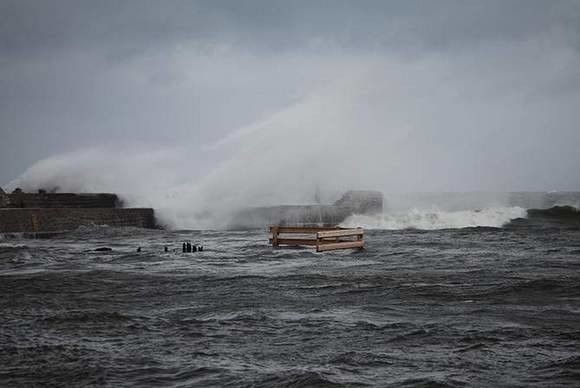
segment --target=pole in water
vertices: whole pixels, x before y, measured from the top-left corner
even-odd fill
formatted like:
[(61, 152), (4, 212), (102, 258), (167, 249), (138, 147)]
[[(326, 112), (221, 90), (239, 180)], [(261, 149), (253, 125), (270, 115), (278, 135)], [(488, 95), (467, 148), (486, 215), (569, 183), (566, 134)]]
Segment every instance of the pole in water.
[(141, 247), (138, 247), (137, 250), (137, 252), (141, 252)]
[(185, 242), (184, 241), (182, 247), (182, 251), (183, 253), (187, 252), (187, 246)]
[(166, 246), (164, 246), (164, 252), (168, 252), (168, 247)]
[(198, 250), (196, 245), (194, 245), (196, 244), (192, 245), (192, 252), (197, 252), (197, 250)]

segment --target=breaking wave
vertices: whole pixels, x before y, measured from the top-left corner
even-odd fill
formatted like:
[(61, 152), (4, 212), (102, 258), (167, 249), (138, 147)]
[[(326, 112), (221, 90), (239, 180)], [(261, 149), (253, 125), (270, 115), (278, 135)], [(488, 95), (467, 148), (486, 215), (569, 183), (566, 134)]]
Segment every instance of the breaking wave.
[(389, 213), (371, 216), (367, 215), (354, 215), (346, 219), (341, 225), (344, 227), (362, 227), (366, 229), (384, 229), (389, 230), (412, 229), (430, 230), (445, 229), (453, 229), (475, 227), (502, 227), (511, 221), (518, 218), (524, 218), (528, 215), (526, 209), (519, 207), (492, 207), (479, 210), (445, 211), (434, 209), (427, 210), (414, 208), (405, 212), (397, 213)]

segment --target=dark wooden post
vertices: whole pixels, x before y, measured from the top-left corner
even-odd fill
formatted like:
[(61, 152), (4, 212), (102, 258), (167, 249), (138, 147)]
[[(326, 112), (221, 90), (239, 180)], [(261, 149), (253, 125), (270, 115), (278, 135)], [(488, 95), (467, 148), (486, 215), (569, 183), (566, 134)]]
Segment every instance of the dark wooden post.
[(273, 247), (278, 247), (278, 239), (279, 227), (277, 226), (273, 226), (272, 229), (272, 243)]
[(320, 246), (321, 238), (317, 232), (316, 234), (316, 252), (320, 252)]

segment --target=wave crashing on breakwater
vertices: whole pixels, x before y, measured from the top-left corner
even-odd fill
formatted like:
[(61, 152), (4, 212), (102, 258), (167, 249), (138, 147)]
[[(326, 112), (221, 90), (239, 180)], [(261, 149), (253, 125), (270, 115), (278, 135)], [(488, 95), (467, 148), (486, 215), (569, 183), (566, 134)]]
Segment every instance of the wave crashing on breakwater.
[(435, 209), (420, 209), (414, 208), (407, 211), (374, 215), (353, 215), (346, 219), (340, 226), (347, 227), (362, 227), (368, 229), (378, 229), (391, 230), (410, 229), (429, 230), (486, 227), (500, 228), (505, 227), (580, 227), (580, 210), (572, 206), (554, 206), (547, 209), (526, 209), (519, 207), (495, 207), (472, 210), (447, 211)]
[(525, 209), (517, 207), (507, 208), (500, 207), (478, 210), (444, 211), (435, 209), (429, 210), (424, 210), (415, 208), (405, 212), (369, 216), (363, 215), (353, 215), (343, 222), (340, 226), (349, 227), (354, 227), (359, 226), (368, 229), (385, 229), (389, 230), (408, 229), (421, 229), (426, 230), (447, 229), (451, 229), (471, 227), (501, 227), (513, 219), (527, 216)]

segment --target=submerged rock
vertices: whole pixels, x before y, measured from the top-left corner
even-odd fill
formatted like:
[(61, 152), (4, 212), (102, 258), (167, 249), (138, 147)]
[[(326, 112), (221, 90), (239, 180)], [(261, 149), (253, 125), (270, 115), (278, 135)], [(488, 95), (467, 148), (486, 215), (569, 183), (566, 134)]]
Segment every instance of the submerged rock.
[(93, 251), (100, 252), (113, 251), (113, 249), (109, 247), (100, 247), (98, 248), (97, 248)]

